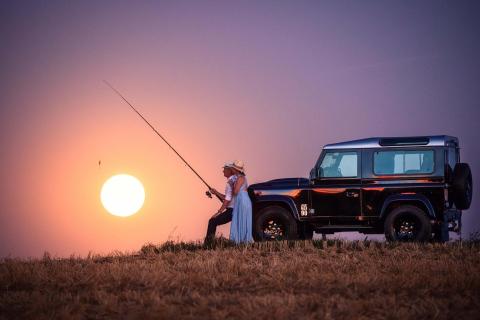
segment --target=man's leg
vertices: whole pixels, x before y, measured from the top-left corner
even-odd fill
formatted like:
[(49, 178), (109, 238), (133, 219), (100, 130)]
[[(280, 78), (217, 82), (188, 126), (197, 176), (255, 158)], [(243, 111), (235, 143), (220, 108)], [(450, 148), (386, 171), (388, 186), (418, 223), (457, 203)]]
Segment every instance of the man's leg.
[(210, 219), (208, 225), (207, 233), (205, 238), (205, 242), (213, 240), (215, 237), (216, 228), (218, 225), (222, 225), (227, 223), (231, 221), (232, 219), (232, 215), (233, 209), (231, 208), (227, 208), (227, 209), (215, 217)]

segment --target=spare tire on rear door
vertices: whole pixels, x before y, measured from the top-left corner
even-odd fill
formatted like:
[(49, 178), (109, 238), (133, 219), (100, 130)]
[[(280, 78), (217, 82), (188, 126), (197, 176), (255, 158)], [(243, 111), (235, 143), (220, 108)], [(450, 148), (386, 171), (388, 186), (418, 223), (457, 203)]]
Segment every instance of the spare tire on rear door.
[(453, 200), (455, 205), (457, 209), (464, 210), (468, 209), (470, 206), (472, 198), (473, 185), (472, 184), (472, 176), (470, 168), (468, 164), (464, 163), (456, 163), (453, 173), (452, 190), (453, 188)]

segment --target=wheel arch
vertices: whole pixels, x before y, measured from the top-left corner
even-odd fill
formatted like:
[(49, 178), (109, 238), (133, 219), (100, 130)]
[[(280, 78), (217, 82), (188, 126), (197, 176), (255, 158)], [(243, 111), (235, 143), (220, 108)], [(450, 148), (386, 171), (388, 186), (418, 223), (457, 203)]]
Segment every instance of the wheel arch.
[(436, 219), (435, 211), (431, 203), (427, 197), (423, 195), (419, 194), (398, 194), (390, 196), (385, 200), (380, 213), (380, 219), (384, 220), (390, 211), (402, 205), (413, 205), (418, 207), (424, 211), (428, 216), (429, 218)]
[(299, 221), (299, 216), (297, 208), (293, 200), (290, 198), (284, 196), (274, 195), (270, 195), (266, 196), (263, 196), (254, 202), (253, 215), (255, 216), (263, 209), (270, 206), (279, 206), (284, 208), (288, 210), (292, 216), (296, 221)]

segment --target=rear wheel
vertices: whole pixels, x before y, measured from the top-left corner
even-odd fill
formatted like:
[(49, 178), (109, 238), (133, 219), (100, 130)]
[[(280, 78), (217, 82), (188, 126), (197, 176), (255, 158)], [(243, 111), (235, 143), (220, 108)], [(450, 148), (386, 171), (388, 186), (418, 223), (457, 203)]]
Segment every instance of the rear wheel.
[(290, 240), (298, 238), (297, 229), (297, 224), (289, 211), (282, 207), (278, 206), (270, 206), (261, 210), (256, 216), (254, 224), (254, 235), (255, 239), (260, 241), (273, 240)]
[(407, 242), (412, 241), (421, 242), (428, 241), (430, 238), (432, 233), (432, 229), (430, 221), (424, 211), (415, 206), (409, 205), (404, 205), (396, 208), (390, 212), (385, 221), (384, 228), (386, 240), (393, 241)]

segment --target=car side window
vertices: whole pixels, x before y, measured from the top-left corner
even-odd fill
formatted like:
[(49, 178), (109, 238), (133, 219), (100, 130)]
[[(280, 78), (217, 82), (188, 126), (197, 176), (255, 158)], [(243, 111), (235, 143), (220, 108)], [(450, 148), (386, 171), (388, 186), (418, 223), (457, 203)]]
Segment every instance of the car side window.
[(433, 173), (434, 169), (434, 150), (415, 150), (411, 151), (399, 150), (393, 151), (378, 151), (374, 153), (374, 173), (377, 175), (397, 175), (420, 174)]
[(322, 162), (320, 166), (321, 170), (321, 177), (331, 178), (340, 177), (358, 177), (358, 156), (357, 152), (327, 152), (324, 157)]

